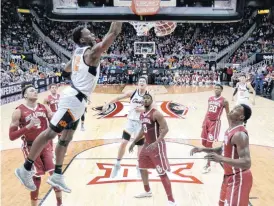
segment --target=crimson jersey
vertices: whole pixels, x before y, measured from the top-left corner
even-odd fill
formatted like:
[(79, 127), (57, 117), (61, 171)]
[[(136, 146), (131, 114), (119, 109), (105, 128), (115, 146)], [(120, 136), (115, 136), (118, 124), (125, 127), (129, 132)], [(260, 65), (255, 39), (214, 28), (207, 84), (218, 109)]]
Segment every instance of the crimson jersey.
[(140, 117), (141, 122), (143, 127), (145, 138), (145, 140), (146, 144), (150, 144), (156, 141), (159, 136), (159, 125), (157, 121), (153, 120), (153, 113), (158, 110), (154, 109), (154, 108), (150, 110), (150, 111), (146, 113), (142, 113)]
[(224, 107), (224, 97), (221, 96), (217, 98), (214, 96), (213, 96), (208, 99), (208, 110), (206, 115), (208, 119), (213, 121), (220, 120), (220, 118), (222, 114)]
[[(238, 132), (245, 132), (248, 136), (248, 133), (244, 126), (243, 125), (239, 125), (229, 130), (229, 129), (225, 132), (223, 148), (223, 153), (224, 157), (235, 159), (239, 159), (239, 155), (238, 155), (236, 146), (231, 144), (231, 139), (235, 133), (236, 134)], [(224, 171), (225, 175), (228, 175), (235, 174), (242, 171), (242, 169), (234, 167), (228, 164), (224, 163)]]
[(48, 100), (48, 104), (50, 108), (53, 113), (57, 111), (58, 107), (59, 99), (60, 99), (60, 95), (58, 93), (55, 98), (53, 95), (48, 95), (47, 102)]
[(15, 109), (19, 109), (21, 112), (21, 117), (19, 121), (19, 127), (22, 128), (26, 126), (30, 123), (30, 121), (33, 116), (39, 118), (40, 122), (41, 122), (39, 125), (35, 126), (28, 131), (22, 138), (25, 141), (31, 142), (34, 141), (39, 134), (48, 128), (48, 114), (45, 106), (41, 104), (37, 103), (37, 105), (35, 109), (30, 108), (23, 104), (22, 104), (18, 107)]

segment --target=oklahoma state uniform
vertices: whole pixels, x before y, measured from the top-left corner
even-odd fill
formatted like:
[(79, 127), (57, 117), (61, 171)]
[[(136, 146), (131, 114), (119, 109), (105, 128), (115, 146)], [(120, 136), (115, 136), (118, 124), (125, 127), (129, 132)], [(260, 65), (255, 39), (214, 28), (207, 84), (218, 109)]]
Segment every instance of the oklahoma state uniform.
[[(233, 167), (225, 163), (224, 164), (224, 177), (221, 189), (219, 204), (219, 206), (248, 206), (249, 200), (249, 194), (252, 187), (253, 178), (250, 169), (244, 170), (239, 168)], [(230, 158), (235, 159), (239, 159), (239, 156), (237, 152), (237, 148), (231, 144), (231, 138), (238, 132), (244, 132), (248, 134), (244, 126), (241, 125), (226, 131), (224, 139), (224, 156)]]
[[(33, 111), (33, 109), (26, 106), (26, 105), (22, 104), (18, 107), (16, 108), (21, 111), (21, 115), (19, 127), (22, 128), (29, 124), (32, 117), (34, 116), (40, 119), (40, 124), (31, 128), (23, 137), (22, 135), (23, 144), (22, 149), (25, 159), (28, 155), (33, 142), (39, 134), (48, 128), (48, 114), (46, 109), (44, 105), (38, 103), (36, 108)], [(34, 164), (34, 171), (36, 172), (35, 176), (45, 175), (45, 171), (46, 172), (54, 170), (52, 147), (49, 140), (49, 142), (47, 145), (42, 151), (40, 155), (35, 161)]]
[(203, 123), (201, 136), (202, 140), (202, 144), (207, 147), (212, 145), (214, 141), (214, 140), (218, 140), (221, 125), (221, 121), (220, 118), (222, 114), (224, 107), (224, 97), (221, 96), (217, 98), (213, 96), (208, 99), (208, 110), (205, 119)]
[(163, 175), (166, 171), (170, 171), (170, 166), (167, 158), (166, 151), (166, 144), (163, 138), (158, 144), (157, 142), (157, 147), (153, 150), (147, 148), (149, 145), (156, 141), (159, 136), (159, 125), (157, 121), (153, 120), (153, 114), (156, 110), (155, 109), (151, 109), (148, 113), (145, 113), (141, 114), (140, 119), (142, 123), (143, 128), (145, 137), (145, 142), (139, 156), (139, 168), (142, 169), (147, 169), (151, 168), (156, 169), (159, 175)]

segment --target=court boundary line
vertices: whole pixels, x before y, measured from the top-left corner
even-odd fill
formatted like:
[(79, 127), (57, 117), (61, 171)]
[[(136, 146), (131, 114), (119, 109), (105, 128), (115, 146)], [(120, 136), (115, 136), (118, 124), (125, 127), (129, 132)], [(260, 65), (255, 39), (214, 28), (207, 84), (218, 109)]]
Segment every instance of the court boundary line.
[[(97, 145), (93, 147), (86, 149), (80, 152), (73, 157), (67, 165), (63, 172), (64, 175), (65, 173), (74, 160), (92, 159), (96, 160), (100, 158), (77, 158), (77, 156), (84, 152), (85, 152), (91, 149), (103, 146), (113, 144), (122, 142), (121, 141), (120, 137), (119, 139), (110, 139), (108, 140), (113, 140), (113, 142), (106, 143), (101, 145)], [(51, 187), (44, 197), (41, 200), (38, 206), (42, 206), (44, 202), (51, 192), (52, 192), (53, 188)], [(168, 138), (165, 140), (167, 140), (166, 142), (172, 143), (181, 144), (189, 146), (195, 147), (194, 145), (188, 144), (181, 142), (177, 142), (167, 141), (170, 140), (174, 140), (179, 138)], [(250, 199), (260, 199), (257, 197), (249, 197), (249, 206), (253, 206), (251, 202), (250, 203)], [(178, 158), (181, 159), (205, 159), (203, 158)], [(105, 139), (98, 139), (94, 140), (88, 140), (90, 141), (94, 141), (107, 140)], [(136, 158), (122, 158), (125, 159), (138, 159)], [(224, 168), (223, 167), (222, 163), (219, 163), (222, 168)], [(179, 159), (177, 158), (168, 158), (171, 159)], [(104, 159), (111, 159), (109, 158), (101, 158)], [(112, 159), (116, 159), (118, 158), (114, 158)], [(86, 139), (85, 141), (87, 141)]]

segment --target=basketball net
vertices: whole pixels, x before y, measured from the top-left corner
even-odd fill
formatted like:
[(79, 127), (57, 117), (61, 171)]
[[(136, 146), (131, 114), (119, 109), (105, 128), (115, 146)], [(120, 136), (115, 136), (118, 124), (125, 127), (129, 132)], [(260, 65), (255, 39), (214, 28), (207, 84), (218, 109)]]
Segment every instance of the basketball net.
[[(154, 30), (157, 36), (164, 36), (169, 34), (173, 32), (177, 26), (176, 22), (165, 22), (162, 21), (158, 22), (128, 22), (133, 25), (137, 33), (137, 36), (148, 36), (150, 28), (156, 27), (155, 28)], [(140, 16), (144, 16), (155, 15), (159, 12), (161, 0), (132, 0), (131, 9), (136, 15)]]

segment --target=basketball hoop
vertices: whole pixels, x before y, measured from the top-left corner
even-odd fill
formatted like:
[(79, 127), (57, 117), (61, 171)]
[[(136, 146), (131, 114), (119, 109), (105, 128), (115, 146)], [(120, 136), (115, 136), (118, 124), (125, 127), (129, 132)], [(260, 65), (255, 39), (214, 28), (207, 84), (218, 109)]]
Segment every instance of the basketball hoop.
[[(175, 29), (177, 25), (176, 22), (165, 22), (162, 21), (158, 22), (128, 22), (133, 25), (137, 33), (137, 36), (148, 36), (149, 32), (149, 31), (152, 27), (156, 27), (155, 28), (154, 30), (157, 36), (163, 36), (171, 34)], [(161, 0), (132, 0), (131, 9), (136, 15), (141, 16), (156, 15), (160, 9)]]
[(148, 36), (149, 31), (153, 26), (154, 28), (154, 24), (156, 23), (152, 22), (140, 22), (133, 21), (129, 22), (134, 28), (136, 30), (137, 34), (137, 36)]

